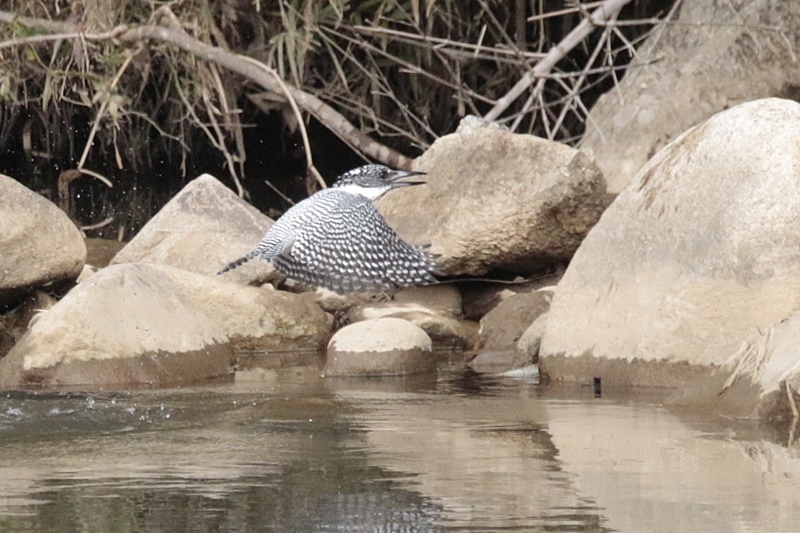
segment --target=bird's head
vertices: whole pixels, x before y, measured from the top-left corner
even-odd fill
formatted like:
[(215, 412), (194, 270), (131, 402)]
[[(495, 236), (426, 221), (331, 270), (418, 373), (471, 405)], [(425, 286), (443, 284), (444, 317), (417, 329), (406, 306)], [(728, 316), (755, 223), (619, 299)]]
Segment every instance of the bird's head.
[(386, 192), (393, 189), (426, 183), (422, 181), (400, 181), (407, 178), (426, 174), (424, 172), (412, 171), (393, 170), (383, 165), (369, 164), (352, 170), (340, 175), (333, 187), (341, 189), (354, 194), (358, 194), (371, 200), (375, 200)]

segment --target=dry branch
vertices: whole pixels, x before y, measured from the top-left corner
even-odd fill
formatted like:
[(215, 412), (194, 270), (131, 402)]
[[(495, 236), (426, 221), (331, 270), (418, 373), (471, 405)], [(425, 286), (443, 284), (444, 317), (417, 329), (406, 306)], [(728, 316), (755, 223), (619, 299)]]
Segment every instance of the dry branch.
[[(166, 21), (167, 25), (119, 26), (110, 31), (98, 34), (83, 33), (73, 23), (18, 16), (12, 12), (0, 11), (0, 22), (9, 23), (14, 22), (64, 35), (76, 34), (87, 40), (113, 40), (130, 43), (136, 43), (151, 40), (168, 43), (197, 57), (216, 64), (240, 75), (254, 82), (266, 90), (279, 94), (284, 93), (275, 73), (263, 65), (256, 65), (254, 60), (207, 44), (196, 39), (170, 24), (170, 20)], [(376, 160), (394, 168), (407, 169), (411, 167), (411, 159), (377, 142), (357, 129), (342, 115), (315, 96), (283, 82), (297, 105), (315, 117), (323, 124), (357, 150)], [(161, 14), (169, 16), (170, 12), (165, 8), (160, 8)]]
[(524, 75), (505, 95), (500, 98), (492, 109), (483, 117), (487, 120), (494, 121), (520, 96), (533, 84), (535, 80), (549, 73), (561, 59), (562, 59), (591, 33), (595, 26), (604, 24), (618, 14), (621, 9), (632, 0), (605, 0), (601, 6), (595, 10), (577, 26), (560, 42), (551, 48), (544, 58), (531, 70)]

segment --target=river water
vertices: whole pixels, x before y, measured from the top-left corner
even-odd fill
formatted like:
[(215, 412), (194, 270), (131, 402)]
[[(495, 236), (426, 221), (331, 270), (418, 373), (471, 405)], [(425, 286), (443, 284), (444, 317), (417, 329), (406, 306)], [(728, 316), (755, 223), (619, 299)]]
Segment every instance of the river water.
[(598, 398), (591, 387), (546, 386), (482, 375), (454, 366), (441, 369), (437, 378), (323, 380), (316, 369), (250, 372), (236, 383), (190, 389), (109, 393), (13, 393), (0, 395), (0, 531), (113, 532), (152, 531), (406, 532), (443, 531), (697, 531), (800, 531), (800, 454), (787, 435), (760, 429), (753, 421), (675, 414), (663, 408), (660, 393), (640, 391), (632, 395), (606, 391)]

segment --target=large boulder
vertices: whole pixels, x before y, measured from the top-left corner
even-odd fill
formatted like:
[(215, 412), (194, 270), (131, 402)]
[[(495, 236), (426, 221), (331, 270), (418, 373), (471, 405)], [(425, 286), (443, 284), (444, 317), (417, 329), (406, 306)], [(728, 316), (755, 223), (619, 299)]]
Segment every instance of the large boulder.
[(34, 288), (67, 280), (73, 280), (81, 273), (86, 257), (86, 248), (81, 232), (58, 207), (43, 197), (35, 193), (10, 177), (0, 174), (0, 303), (15, 299)]
[[(256, 247), (273, 221), (242, 200), (210, 174), (204, 174), (189, 183), (164, 206), (119, 253), (115, 255), (110, 264), (141, 262), (163, 264), (198, 273), (213, 275), (228, 263), (251, 252)], [(279, 277), (267, 261), (254, 260), (225, 275), (226, 279), (247, 282), (263, 282)]]
[(34, 385), (76, 385), (94, 387), (108, 387), (124, 385), (170, 385), (196, 382), (230, 375), (234, 361), (234, 349), (286, 350), (291, 349), (320, 349), (328, 339), (329, 331), (325, 314), (312, 302), (295, 295), (240, 285), (163, 265), (145, 264), (123, 264), (103, 269), (74, 289), (49, 310), (39, 314), (31, 323), (29, 330), (0, 363), (0, 388), (22, 388)]
[(679, 385), (697, 370), (703, 373), (726, 363), (746, 339), (800, 310), (800, 166), (800, 104), (786, 100), (768, 99), (745, 104), (721, 113), (688, 131), (657, 154), (618, 197), (582, 243), (556, 290), (540, 351), (540, 365), (552, 378), (581, 381), (599, 375), (607, 383), (662, 385)]
[(526, 275), (550, 264), (569, 260), (589, 229), (595, 224), (606, 205), (605, 181), (591, 158), (570, 147), (529, 135), (520, 135), (465, 119), (456, 133), (439, 138), (414, 164), (414, 169), (427, 172), (426, 185), (396, 191), (381, 198), (377, 206), (402, 237), (415, 244), (432, 244), (431, 252), (442, 255), (438, 263), (448, 275), (482, 275), (493, 269)]
[(724, 110), (744, 102), (772, 96), (796, 99), (800, 85), (800, 71), (797, 67), (796, 51), (800, 36), (800, 2), (781, 0), (755, 0), (747, 2), (698, 1), (682, 2), (677, 22), (663, 24), (637, 51), (637, 62), (644, 64), (631, 67), (615, 89), (602, 96), (591, 111), (580, 149), (594, 156), (608, 183), (609, 192), (619, 193), (654, 153), (689, 128)]
[(688, 407), (693, 410), (712, 411), (735, 417), (757, 417), (773, 423), (796, 423), (800, 417), (800, 329), (800, 313), (762, 330), (751, 330), (744, 335), (739, 348), (735, 353), (730, 354), (726, 362), (711, 375), (692, 380), (675, 392), (668, 401), (673, 406)]

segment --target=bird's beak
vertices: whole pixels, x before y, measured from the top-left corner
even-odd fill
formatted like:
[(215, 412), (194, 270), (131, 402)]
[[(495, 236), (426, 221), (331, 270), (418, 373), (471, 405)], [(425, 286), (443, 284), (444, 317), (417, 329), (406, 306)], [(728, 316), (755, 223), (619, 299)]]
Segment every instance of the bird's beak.
[(426, 174), (425, 172), (415, 171), (407, 171), (397, 170), (388, 175), (386, 179), (390, 184), (391, 182), (393, 188), (397, 188), (418, 185), (426, 183), (425, 181), (398, 181), (402, 179)]

